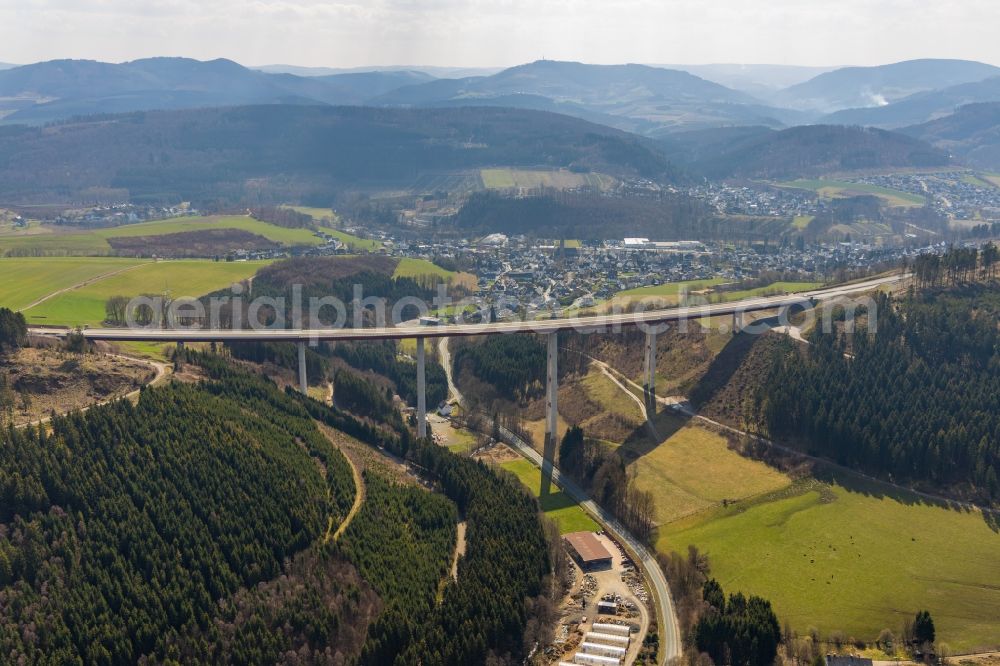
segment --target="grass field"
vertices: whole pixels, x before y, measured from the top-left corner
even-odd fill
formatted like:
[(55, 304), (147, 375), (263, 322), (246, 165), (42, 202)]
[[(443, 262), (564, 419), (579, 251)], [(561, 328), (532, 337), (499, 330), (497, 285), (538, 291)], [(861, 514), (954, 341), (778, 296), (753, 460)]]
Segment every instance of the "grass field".
[(997, 187), (1000, 187), (1000, 174), (984, 173), (985, 174), (980, 174), (980, 178), (985, 181)]
[(206, 217), (187, 217), (156, 221), (146, 222), (96, 230), (92, 232), (104, 239), (159, 235), (214, 229), (237, 229), (263, 236), (275, 242), (287, 245), (318, 245), (323, 242), (309, 229), (282, 227), (257, 220), (247, 216), (208, 216)]
[(637, 426), (642, 424), (644, 420), (642, 412), (638, 404), (622, 392), (621, 388), (614, 383), (611, 379), (596, 367), (591, 366), (591, 371), (581, 380), (581, 384), (590, 400), (599, 405), (606, 412), (617, 414), (628, 422)]
[(682, 290), (687, 292), (703, 290), (725, 283), (726, 279), (720, 278), (712, 278), (714, 279), (685, 281), (640, 287), (619, 292), (607, 303), (605, 307), (619, 306), (623, 307), (633, 302), (648, 298), (654, 298), (668, 304), (677, 304)]
[(712, 573), (726, 589), (759, 594), (773, 601), (779, 617), (801, 633), (815, 626), (825, 635), (838, 631), (872, 642), (885, 627), (898, 635), (904, 622), (922, 608), (930, 609), (937, 628), (938, 641), (954, 652), (1000, 647), (1000, 533), (990, 528), (979, 513), (952, 510), (928, 505), (902, 493), (887, 494), (883, 487), (841, 480), (830, 485), (810, 480), (746, 504), (714, 509), (661, 527), (657, 548), (684, 552), (693, 543), (709, 556)]
[(175, 218), (90, 230), (79, 230), (43, 225), (30, 227), (21, 231), (5, 231), (0, 234), (0, 256), (104, 256), (113, 253), (107, 239), (152, 236), (213, 229), (236, 229), (256, 234), (285, 245), (319, 245), (323, 241), (307, 229), (289, 229), (253, 219), (248, 216), (208, 216)]
[(444, 444), (451, 452), (462, 455), (468, 454), (476, 442), (476, 437), (470, 432), (461, 428), (453, 428), (449, 425), (436, 431), (444, 437)]
[[(175, 347), (175, 343), (153, 342), (121, 342), (115, 345), (124, 354), (135, 357), (150, 359), (163, 362), (169, 361), (168, 352)], [(194, 343), (187, 345), (192, 348), (196, 348), (198, 343)]]
[[(624, 307), (630, 303), (645, 299), (655, 299), (666, 305), (679, 305), (679, 295), (682, 289), (689, 293), (712, 288), (725, 283), (721, 277), (708, 280), (697, 280), (642, 287), (620, 292), (602, 306), (605, 310), (615, 306)], [(820, 287), (823, 283), (809, 282), (775, 282), (764, 287), (705, 295), (704, 300), (694, 301), (696, 303), (707, 303), (716, 300), (731, 301), (783, 293), (792, 294)], [(703, 325), (710, 326), (712, 322), (705, 320)]]
[(366, 239), (340, 231), (328, 229), (324, 229), (325, 233), (336, 238), (345, 244), (353, 252), (376, 252), (384, 247), (380, 241), (370, 239)]
[[(324, 228), (323, 232), (340, 240), (353, 252), (376, 252), (384, 247), (380, 241), (362, 238), (342, 231)], [(335, 223), (339, 219), (332, 209), (300, 206), (288, 206), (286, 207), (303, 214), (309, 215), (316, 223)]]
[(792, 221), (793, 227), (800, 230), (805, 229), (815, 216), (809, 215), (800, 215), (794, 217)]
[(327, 221), (334, 222), (339, 218), (331, 208), (325, 208), (289, 205), (284, 207), (309, 216), (318, 222)]
[(105, 239), (89, 231), (69, 231), (41, 225), (27, 230), (11, 231), (0, 234), (0, 257), (13, 256), (101, 256), (111, 254), (112, 248)]
[(56, 296), (24, 313), (31, 324), (86, 325), (97, 326), (105, 319), (105, 300), (116, 295), (132, 296), (167, 293), (173, 298), (201, 296), (251, 276), (259, 269), (271, 262), (218, 262), (206, 260), (152, 262), (134, 269)]
[(464, 286), (471, 290), (475, 290), (478, 283), (477, 277), (469, 273), (448, 271), (427, 260), (422, 259), (403, 257), (399, 262), (392, 277), (407, 277), (416, 278), (424, 276), (432, 276), (446, 283)]
[(583, 187), (590, 187), (603, 190), (612, 188), (617, 181), (613, 177), (601, 174), (585, 173), (577, 173), (565, 170), (492, 168), (480, 170), (480, 174), (484, 187), (491, 189), (505, 189), (522, 188), (533, 189), (542, 188), (567, 189)]
[(139, 265), (139, 260), (98, 257), (48, 257), (46, 258), (14, 258), (0, 259), (0, 306), (18, 310), (58, 290), (65, 289), (108, 273)]
[(815, 192), (824, 198), (838, 198), (868, 194), (877, 196), (885, 200), (888, 205), (900, 207), (914, 207), (923, 206), (926, 202), (924, 197), (905, 192), (863, 183), (855, 183), (843, 181), (821, 179), (817, 180), (800, 179), (776, 184), (781, 187), (808, 190)]
[(989, 189), (997, 186), (997, 184), (988, 179), (990, 177), (979, 174), (967, 173), (961, 176), (960, 181), (977, 187)]
[[(541, 507), (545, 515), (557, 523), (562, 534), (580, 531), (597, 531), (602, 528), (577, 504), (570, 497), (560, 490), (541, 500)], [(519, 459), (503, 463), (501, 467), (515, 474), (536, 498), (540, 492), (541, 470), (525, 459)]]
[(427, 275), (431, 275), (439, 278), (442, 280), (449, 280), (457, 274), (447, 270), (427, 260), (405, 257), (400, 259), (399, 263), (396, 268), (393, 277), (415, 277)]
[(651, 492), (655, 498), (657, 524), (668, 523), (684, 516), (722, 504), (723, 500), (736, 501), (789, 487), (792, 482), (790, 478), (763, 463), (748, 459), (729, 449), (726, 438), (700, 427), (687, 425), (681, 428), (665, 441), (630, 464), (636, 475), (636, 482), (639, 488)]
[(824, 284), (821, 282), (791, 282), (785, 281), (772, 283), (766, 286), (752, 289), (734, 291), (721, 293), (722, 299), (726, 302), (778, 294), (793, 294), (820, 288)]

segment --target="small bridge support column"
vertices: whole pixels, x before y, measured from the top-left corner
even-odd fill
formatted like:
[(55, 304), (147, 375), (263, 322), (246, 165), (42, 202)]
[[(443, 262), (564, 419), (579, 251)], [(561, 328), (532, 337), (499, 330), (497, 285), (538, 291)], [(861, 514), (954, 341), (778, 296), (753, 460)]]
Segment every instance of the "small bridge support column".
[(735, 335), (741, 332), (743, 328), (744, 324), (744, 313), (740, 312), (734, 312), (733, 315), (732, 333)]
[(558, 333), (552, 332), (547, 335), (546, 407), (545, 438), (543, 449), (542, 472), (541, 479), (540, 496), (547, 496), (550, 492), (556, 448), (556, 440), (558, 436)]
[(298, 352), (299, 384), (300, 391), (305, 395), (308, 393), (308, 382), (306, 360), (306, 341), (298, 341)]
[(425, 339), (421, 337), (416, 338), (417, 392), (417, 433), (418, 437), (423, 438), (427, 436), (426, 401), (425, 358)]
[(648, 419), (651, 420), (656, 416), (656, 400), (655, 385), (657, 337), (657, 333), (654, 328), (650, 328), (646, 333), (644, 367), (644, 394), (646, 405)]

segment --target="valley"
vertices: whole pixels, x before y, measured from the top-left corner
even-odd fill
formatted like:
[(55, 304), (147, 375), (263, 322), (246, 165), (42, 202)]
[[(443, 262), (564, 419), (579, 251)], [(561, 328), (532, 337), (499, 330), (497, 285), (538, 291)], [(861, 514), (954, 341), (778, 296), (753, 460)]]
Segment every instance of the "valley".
[[(663, 7), (602, 7), (615, 18), (579, 31), (595, 8), (481, 7), (247, 5), (225, 20), (243, 43), (231, 56), (287, 64), (304, 51), (274, 52), (292, 34), (326, 63), (248, 66), (228, 57), (217, 8), (185, 8), (210, 22), (178, 24), (164, 5), (158, 30), (135, 30), (151, 10), (140, 2), (116, 22), (122, 34), (73, 23), (86, 10), (56, 11), (98, 57), (37, 61), (12, 49), (0, 75), (0, 663), (516, 666), (989, 666), (1000, 648), (1000, 132), (1000, 68), (977, 58), (972, 36), (954, 58), (923, 58), (893, 41), (913, 27), (900, 18), (878, 40), (853, 38), (851, 24), (871, 7), (823, 8), (838, 30), (810, 28), (809, 8), (705, 7), (695, 22), (662, 21)], [(760, 21), (781, 15), (782, 64), (682, 64), (674, 47), (722, 54), (750, 35), (769, 53)], [(17, 12), (18, 40), (73, 52), (77, 37), (33, 28), (53, 8), (26, 7)], [(548, 26), (556, 15), (564, 37), (592, 47), (517, 46), (524, 25)], [(181, 51), (213, 58), (148, 57), (167, 29)], [(702, 31), (724, 14), (741, 23), (739, 35)], [(647, 21), (626, 50), (616, 29), (626, 21)], [(951, 12), (920, 9), (919, 23), (949, 25)], [(433, 64), (351, 66), (356, 61), (392, 63), (401, 53)], [(817, 48), (807, 56), (790, 48), (805, 38)], [(362, 35), (372, 53), (347, 52)], [(531, 17), (497, 21), (498, 11)]]

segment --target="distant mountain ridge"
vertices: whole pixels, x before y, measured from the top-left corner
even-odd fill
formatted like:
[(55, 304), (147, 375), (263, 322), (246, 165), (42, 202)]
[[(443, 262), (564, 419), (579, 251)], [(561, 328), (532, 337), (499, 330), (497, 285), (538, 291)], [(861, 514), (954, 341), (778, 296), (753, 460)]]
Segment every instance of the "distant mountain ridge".
[(436, 106), (462, 104), (489, 104), (517, 97), (563, 106), (568, 114), (596, 114), (605, 117), (608, 123), (620, 128), (654, 135), (686, 128), (754, 124), (780, 126), (800, 119), (800, 114), (766, 106), (754, 97), (682, 71), (637, 64), (615, 65), (595, 65), (573, 62), (542, 60), (504, 70), (491, 76), (444, 80), (402, 88), (372, 100), (373, 105)]
[(720, 63), (716, 64), (682, 65), (676, 64), (657, 64), (652, 66), (684, 71), (709, 81), (746, 93), (763, 98), (779, 90), (804, 82), (824, 73), (839, 69), (834, 66), (821, 67), (815, 66), (782, 65), (764, 64), (730, 64)]
[(994, 102), (1000, 102), (1000, 76), (995, 76), (981, 81), (960, 84), (936, 90), (916, 94), (880, 108), (844, 110), (827, 116), (823, 121), (840, 124), (852, 124), (872, 126), (892, 129), (921, 123), (951, 114), (960, 107), (970, 104)]
[(274, 64), (254, 67), (250, 68), (267, 73), (283, 73), (306, 77), (361, 73), (406, 71), (423, 73), (432, 78), (463, 78), (473, 76), (487, 76), (502, 71), (504, 67), (457, 67), (414, 65), (381, 66), (337, 67), (302, 66), (283, 64)]
[(404, 85), (430, 81), (431, 77), (423, 73), (401, 71), (360, 73), (308, 78), (285, 74), (269, 74), (248, 69), (230, 60), (199, 61), (185, 58), (152, 58), (117, 64), (80, 60), (57, 60), (0, 71), (0, 115), (7, 112), (4, 123), (43, 123), (75, 116), (159, 109), (195, 108), (255, 104), (360, 104), (367, 99)]
[(19, 126), (0, 127), (0, 202), (69, 201), (93, 188), (114, 190), (134, 201), (193, 201), (277, 203), (295, 199), (328, 207), (340, 191), (373, 189), (405, 189), (425, 174), (463, 173), (493, 166), (562, 168), (665, 180), (674, 177), (674, 169), (660, 153), (643, 144), (638, 137), (571, 117), (535, 111), (497, 108), (409, 109), (284, 105), (141, 112), (64, 122), (43, 128)]
[(947, 153), (913, 137), (880, 129), (821, 125), (810, 125), (790, 128), (778, 131), (763, 127), (733, 128), (676, 134), (662, 140), (661, 145), (669, 159), (696, 174), (713, 179), (734, 178), (772, 179), (821, 175), (841, 171), (909, 167), (935, 167), (950, 164)]
[(953, 154), (970, 166), (991, 170), (1000, 171), (1000, 102), (971, 104), (960, 107), (954, 114), (900, 130), (901, 132), (917, 137)]
[(870, 67), (845, 67), (821, 74), (807, 81), (789, 87), (769, 98), (771, 102), (793, 108), (830, 113), (846, 109), (886, 106), (912, 95), (964, 83), (970, 83), (1000, 75), (1000, 68), (975, 61), (938, 59), (920, 59)]

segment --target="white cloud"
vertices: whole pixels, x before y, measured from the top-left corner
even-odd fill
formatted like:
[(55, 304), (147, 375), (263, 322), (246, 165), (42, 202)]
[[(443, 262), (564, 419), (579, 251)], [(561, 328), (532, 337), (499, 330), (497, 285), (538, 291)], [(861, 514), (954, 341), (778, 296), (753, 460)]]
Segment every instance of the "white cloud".
[(763, 62), (795, 64), (871, 64), (917, 57), (961, 57), (1000, 63), (1000, 44), (991, 33), (1000, 18), (1000, 4), (985, 0), (960, 0), (931, 3), (921, 0), (777, 0), (752, 2), (729, 0), (441, 0), (0, 0), (0, 61), (26, 62), (61, 57), (83, 57), (117, 61), (153, 55), (186, 55), (199, 58), (228, 57), (253, 65), (274, 62), (335, 66), (382, 64), (507, 65), (543, 57), (600, 62)]

